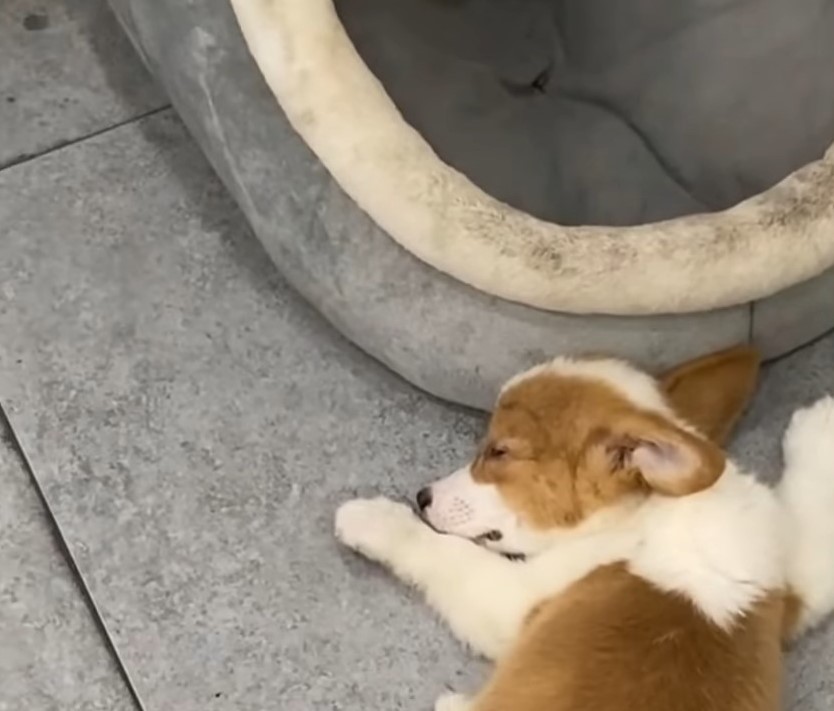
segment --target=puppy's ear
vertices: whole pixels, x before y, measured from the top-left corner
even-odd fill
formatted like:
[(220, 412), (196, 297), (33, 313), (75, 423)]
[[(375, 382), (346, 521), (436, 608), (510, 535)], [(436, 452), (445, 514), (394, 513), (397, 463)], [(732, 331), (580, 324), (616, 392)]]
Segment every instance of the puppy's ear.
[(669, 496), (683, 496), (693, 494), (708, 488), (716, 482), (724, 471), (726, 460), (720, 448), (711, 441), (681, 429), (659, 416), (640, 415), (618, 424), (616, 431), (609, 433), (606, 444), (611, 460), (623, 471), (637, 471), (647, 486), (659, 493)]
[(712, 441), (720, 445), (724, 444), (752, 398), (757, 384), (761, 360), (757, 350), (749, 346), (738, 346), (687, 362), (661, 376), (660, 381), (662, 388), (676, 413)]

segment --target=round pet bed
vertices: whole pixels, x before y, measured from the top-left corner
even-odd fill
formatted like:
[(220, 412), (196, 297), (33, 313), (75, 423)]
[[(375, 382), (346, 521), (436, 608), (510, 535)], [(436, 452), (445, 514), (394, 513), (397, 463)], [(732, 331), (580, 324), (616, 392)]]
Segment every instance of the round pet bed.
[(774, 357), (834, 327), (834, 149), (834, 4), (828, 0), (684, 0), (581, 0), (336, 0), (232, 0), (233, 17), (225, 0), (185, 3), (168, 0), (111, 0), (123, 22), (246, 213), (259, 238), (290, 281), (348, 336), (406, 377), (441, 396), (487, 407), (498, 382), (512, 372), (556, 352), (594, 350), (619, 353), (656, 367), (738, 341), (753, 340)]

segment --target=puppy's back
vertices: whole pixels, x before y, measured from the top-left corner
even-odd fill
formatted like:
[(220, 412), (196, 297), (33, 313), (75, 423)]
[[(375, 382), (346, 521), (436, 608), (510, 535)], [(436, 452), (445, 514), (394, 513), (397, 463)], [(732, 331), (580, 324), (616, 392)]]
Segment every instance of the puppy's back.
[(686, 598), (665, 592), (629, 572), (623, 563), (599, 568), (556, 598), (546, 601), (532, 613), (518, 642), (498, 667), (490, 683), (475, 702), (474, 711), (778, 711), (780, 704), (782, 667), (780, 641), (783, 607), (782, 595), (775, 592), (758, 603), (727, 632), (705, 618)]

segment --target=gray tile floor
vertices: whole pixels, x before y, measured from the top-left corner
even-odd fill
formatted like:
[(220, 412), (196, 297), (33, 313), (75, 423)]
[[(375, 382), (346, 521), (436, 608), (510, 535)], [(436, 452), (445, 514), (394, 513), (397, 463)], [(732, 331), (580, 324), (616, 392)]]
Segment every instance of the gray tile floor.
[[(23, 465), (9, 443), (8, 434), (0, 424), (0, 653), (0, 711), (128, 710), (135, 707), (54, 534), (52, 526)], [(108, 128), (164, 108), (168, 102), (146, 73), (102, 0), (63, 1), (7, 0), (0, 5), (0, 163), (0, 179), (5, 179), (5, 169)], [(10, 375), (14, 364), (8, 360), (6, 333), (0, 350), (0, 369)], [(0, 308), (6, 314), (5, 298), (14, 285), (4, 282)], [(6, 231), (0, 226), (0, 245), (5, 244)]]
[(0, 104), (0, 168), (37, 155), (43, 151), (67, 144), (165, 106), (168, 100), (149, 78), (103, 0), (4, 0), (0, 5)]
[(87, 609), (77, 582), (55, 540), (50, 523), (27, 473), (10, 444), (4, 426), (0, 424), (0, 591), (0, 697), (0, 711), (127, 711), (133, 707), (126, 689)]
[[(482, 418), (433, 400), (401, 382), (339, 338), (281, 281), (192, 141), (125, 45), (100, 2), (11, 0), (0, 9), (0, 64), (0, 121), (0, 270), (0, 397), (31, 457), (47, 498), (147, 709), (288, 709), (426, 709), (444, 683), (467, 687), (484, 672), (413, 597), (378, 571), (338, 549), (329, 531), (333, 509), (345, 497), (372, 490), (405, 495), (467, 455)], [(7, 448), (0, 448), (0, 709), (131, 709), (130, 699), (64, 562), (21, 465)], [(829, 337), (768, 368), (758, 399), (735, 445), (737, 456), (770, 478), (778, 474), (778, 439), (791, 410), (834, 386), (834, 337)], [(790, 657), (789, 709), (823, 711), (834, 704), (834, 629), (830, 626), (803, 642)]]

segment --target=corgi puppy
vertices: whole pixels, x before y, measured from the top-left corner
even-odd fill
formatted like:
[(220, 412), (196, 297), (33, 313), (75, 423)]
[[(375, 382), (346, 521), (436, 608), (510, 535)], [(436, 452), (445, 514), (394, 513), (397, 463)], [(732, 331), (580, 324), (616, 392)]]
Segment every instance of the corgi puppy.
[[(761, 484), (729, 459), (721, 447), (754, 390), (759, 361), (752, 349), (736, 348), (689, 363), (658, 379), (620, 360), (558, 358), (509, 380), (500, 393), (483, 443), (470, 465), (418, 492), (419, 517), (406, 505), (383, 499), (350, 501), (336, 515), (336, 535), (345, 545), (388, 567), (398, 577), (419, 589), (460, 639), (498, 664), (486, 686), (475, 695), (448, 694), (437, 700), (436, 711), (775, 711), (781, 704), (782, 642), (823, 619), (834, 607), (834, 401), (831, 397), (795, 414), (784, 442), (786, 470), (777, 490)], [(524, 556), (521, 563), (505, 556)]]

